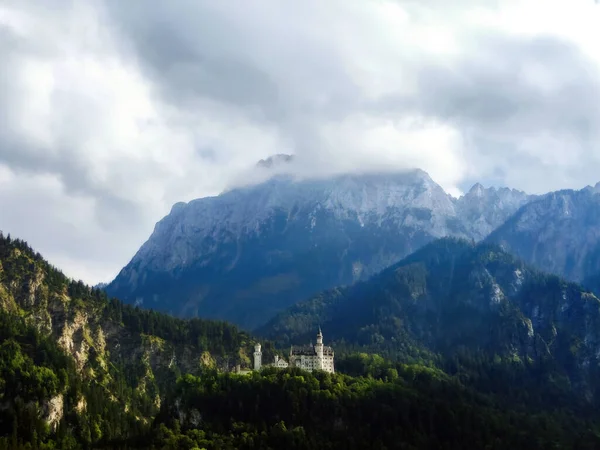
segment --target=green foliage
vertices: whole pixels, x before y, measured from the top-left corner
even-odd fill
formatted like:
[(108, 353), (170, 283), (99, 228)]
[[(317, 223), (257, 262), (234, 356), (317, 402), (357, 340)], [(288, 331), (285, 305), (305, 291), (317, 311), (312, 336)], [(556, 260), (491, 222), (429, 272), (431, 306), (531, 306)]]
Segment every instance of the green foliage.
[[(175, 387), (175, 382), (180, 373), (177, 366), (168, 362), (176, 354), (197, 362), (205, 351), (213, 357), (233, 356), (230, 365), (240, 359), (240, 348), (251, 348), (252, 343), (248, 335), (226, 323), (202, 320), (183, 320), (124, 304), (116, 299), (108, 299), (104, 292), (68, 278), (49, 264), (23, 241), (0, 234), (0, 360), (0, 448), (88, 448), (93, 445), (111, 447), (112, 443), (144, 434), (158, 410), (160, 399)], [(77, 320), (83, 323), (82, 328), (66, 334), (67, 338), (85, 345), (86, 358), (83, 368), (58, 343), (65, 329)], [(113, 337), (107, 342), (98, 342), (98, 333), (103, 329), (109, 330)], [(167, 355), (165, 360), (151, 360), (153, 355)], [(51, 415), (55, 416), (51, 425), (47, 422)]]
[[(597, 398), (599, 393), (574, 377), (587, 353), (585, 334), (596, 327), (597, 299), (569, 283), (531, 271), (495, 247), (476, 246), (456, 240), (441, 240), (367, 282), (321, 294), (277, 322), (284, 345), (312, 332), (321, 320), (336, 347), (337, 374), (268, 368), (245, 375), (221, 373), (214, 367), (196, 367), (192, 375), (169, 361), (172, 355), (205, 355), (207, 359), (230, 358), (230, 364), (246, 361), (253, 343), (250, 336), (225, 323), (200, 320), (182, 320), (108, 299), (103, 292), (66, 278), (21, 241), (0, 235), (0, 449), (242, 449), (483, 448), (564, 448), (591, 449), (600, 446), (596, 401), (581, 401), (572, 391), (583, 386), (587, 397)], [(79, 339), (89, 345), (89, 357), (83, 368), (58, 344), (57, 323), (71, 323), (76, 318), (86, 318)], [(487, 271), (506, 293), (517, 268), (525, 279), (522, 289), (505, 304), (483, 306), (476, 293), (492, 291)], [(550, 319), (536, 322), (536, 339), (522, 342), (513, 338), (527, 336), (527, 321), (536, 305)], [(575, 300), (566, 320), (556, 320), (566, 297)], [(262, 352), (267, 360), (280, 350), (265, 341)], [(109, 329), (113, 336), (101, 345), (96, 330)], [(541, 341), (551, 357), (534, 357)], [(600, 375), (597, 365), (590, 364), (588, 380)]]
[[(477, 245), (457, 239), (446, 238), (431, 243), (400, 262), (363, 283), (324, 292), (287, 310), (258, 332), (284, 346), (309, 339), (317, 325), (321, 325), (337, 355), (355, 352), (377, 353), (387, 358), (401, 362), (440, 367), (447, 367), (447, 361), (459, 356), (467, 371), (481, 371), (481, 364), (470, 364), (478, 359), (489, 360), (497, 354), (504, 361), (523, 361), (522, 370), (531, 374), (530, 379), (542, 367), (551, 369), (555, 381), (551, 383), (582, 397), (598, 399), (600, 390), (597, 375), (600, 370), (597, 356), (600, 339), (600, 301), (577, 285), (532, 269), (494, 245), (485, 243)], [(498, 371), (487, 364), (486, 370)]]
[[(158, 337), (175, 345), (186, 344), (196, 346), (198, 351), (208, 351), (213, 355), (223, 356), (234, 354), (241, 347), (249, 344), (250, 339), (249, 335), (239, 330), (233, 325), (222, 322), (204, 320), (195, 318), (186, 320), (179, 319), (159, 312), (144, 309), (123, 303), (115, 298), (105, 302), (103, 313), (105, 318), (122, 324), (131, 332)], [(101, 291), (93, 291), (104, 299), (106, 295)]]
[[(236, 449), (277, 448), (296, 449), (431, 448), (448, 449), (479, 448), (595, 448), (600, 442), (591, 422), (573, 420), (571, 416), (560, 412), (536, 414), (503, 408), (491, 397), (484, 396), (464, 387), (439, 370), (416, 366), (404, 366), (401, 373), (391, 372), (389, 368), (366, 378), (320, 372), (309, 373), (296, 369), (277, 370), (271, 369), (245, 376), (212, 372), (201, 377), (185, 376), (178, 383), (176, 396), (164, 404), (153, 428), (152, 439), (157, 448), (211, 448)], [(380, 371), (386, 364), (381, 357), (358, 355), (347, 364), (365, 365), (368, 371)], [(201, 429), (189, 419), (197, 416)]]
[[(144, 397), (136, 398), (133, 390), (125, 385), (123, 379), (118, 377), (108, 387), (102, 386), (95, 380), (85, 380), (79, 372), (72, 358), (66, 355), (51, 338), (40, 333), (22, 319), (2, 312), (0, 316), (0, 385), (2, 389), (0, 400), (4, 406), (0, 412), (0, 442), (8, 442), (10, 436), (15, 436), (17, 442), (34, 443), (42, 448), (50, 448), (55, 444), (64, 448), (72, 448), (68, 442), (73, 437), (78, 444), (76, 448), (91, 443), (130, 435), (143, 429), (136, 416), (142, 413)], [(58, 400), (59, 406), (55, 412), (59, 422), (56, 430), (51, 430), (46, 421), (49, 417), (50, 400)], [(130, 413), (124, 410), (122, 401), (131, 403)], [(110, 397), (111, 390), (119, 394), (119, 400)], [(82, 400), (86, 407), (80, 410), (76, 407)]]
[(116, 299), (109, 299), (103, 290), (91, 288), (80, 281), (70, 280), (57, 269), (48, 264), (39, 253), (35, 253), (24, 241), (3, 236), (0, 232), (0, 284), (17, 286), (16, 295), (26, 297), (35, 279), (41, 279), (43, 289), (38, 288), (37, 297), (43, 291), (46, 297), (63, 297), (70, 304), (68, 310), (73, 317), (78, 311), (89, 312), (103, 319), (119, 324), (132, 333), (156, 336), (175, 345), (185, 344), (195, 346), (200, 351), (208, 351), (213, 355), (221, 356), (235, 354), (240, 347), (249, 345), (250, 336), (232, 325), (224, 322), (197, 319), (183, 320), (164, 314), (126, 304)]

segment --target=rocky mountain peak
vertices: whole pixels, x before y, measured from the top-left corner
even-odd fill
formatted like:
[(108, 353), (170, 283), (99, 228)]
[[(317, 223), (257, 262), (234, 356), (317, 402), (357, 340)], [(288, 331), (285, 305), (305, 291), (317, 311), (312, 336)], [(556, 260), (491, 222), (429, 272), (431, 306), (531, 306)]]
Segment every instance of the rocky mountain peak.
[(481, 240), (530, 198), (519, 191), (488, 189), (476, 184), (471, 193), (455, 200), (422, 169), (393, 172), (348, 173), (326, 176), (300, 177), (275, 168), (285, 166), (293, 161), (292, 155), (276, 155), (259, 163), (260, 170), (267, 169), (269, 176), (262, 182), (229, 190), (219, 195), (176, 204), (169, 215), (160, 221), (149, 239), (106, 290), (131, 302), (181, 315), (198, 315), (229, 320), (250, 328), (267, 320), (277, 311), (320, 290), (365, 279), (437, 237), (452, 236)]
[(581, 190), (563, 190), (546, 194), (527, 204), (488, 237), (488, 241), (500, 244), (506, 249), (541, 269), (564, 276), (569, 280), (581, 282), (594, 277), (600, 279), (600, 198), (594, 188), (589, 186)]
[(464, 221), (472, 237), (477, 240), (483, 239), (488, 235), (497, 227), (504, 222), (522, 206), (530, 201), (535, 197), (518, 190), (503, 187), (498, 189), (494, 187), (485, 188), (482, 184), (476, 183), (465, 195), (456, 200), (457, 213)]
[[(485, 188), (479, 183), (475, 183), (465, 196), (478, 197), (483, 197), (485, 193)], [(491, 190), (495, 191), (495, 190), (492, 186)]]
[(600, 193), (600, 181), (593, 186), (587, 186), (582, 190), (595, 194)]
[[(321, 289), (352, 283), (373, 274), (437, 237), (449, 235), (467, 236), (456, 214), (455, 200), (421, 169), (390, 173), (355, 173), (308, 178), (277, 174), (258, 184), (233, 189), (216, 196), (178, 204), (156, 225), (154, 233), (106, 290), (112, 295), (117, 295), (131, 302), (181, 315), (202, 315), (206, 317), (219, 317), (250, 327), (268, 319), (274, 312)], [(261, 166), (272, 167), (279, 161), (287, 165), (291, 159), (279, 155)]]
[(295, 160), (295, 156), (287, 154), (278, 154), (271, 156), (266, 159), (262, 159), (257, 162), (256, 166), (260, 168), (264, 168), (268, 169), (285, 165), (291, 163)]

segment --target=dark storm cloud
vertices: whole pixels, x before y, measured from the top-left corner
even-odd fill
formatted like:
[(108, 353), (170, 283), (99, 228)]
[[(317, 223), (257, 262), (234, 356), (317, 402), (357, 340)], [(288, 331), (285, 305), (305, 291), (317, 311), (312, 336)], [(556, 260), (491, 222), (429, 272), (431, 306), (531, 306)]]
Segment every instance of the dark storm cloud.
[[(244, 108), (258, 120), (262, 118), (280, 124), (293, 121), (297, 115), (335, 113), (359, 99), (360, 89), (351, 79), (337, 53), (327, 43), (310, 36), (310, 23), (305, 30), (293, 26), (295, 8), (289, 2), (290, 15), (285, 14), (285, 8), (275, 5), (272, 9), (238, 2), (237, 7), (215, 6), (214, 2), (202, 1), (171, 3), (162, 3), (154, 8), (147, 8), (140, 2), (119, 2), (110, 0), (108, 4), (111, 16), (120, 32), (127, 36), (136, 50), (143, 71), (157, 83), (165, 100), (181, 107), (192, 106), (197, 99), (208, 99)], [(289, 28), (285, 23), (273, 24), (277, 17), (290, 22)], [(265, 17), (262, 13), (273, 14), (276, 18)], [(181, 14), (183, 3), (187, 14)]]
[[(323, 144), (318, 135), (322, 124), (366, 111), (375, 116), (402, 117), (410, 115), (423, 116), (457, 126), (473, 144), (474, 158), (497, 151), (496, 145), (486, 145), (491, 133), (505, 153), (520, 152), (516, 141), (534, 133), (549, 132), (558, 139), (579, 139), (582, 146), (599, 138), (595, 130), (600, 119), (598, 66), (587, 58), (575, 44), (561, 37), (546, 35), (526, 37), (491, 30), (488, 34), (479, 29), (465, 33), (462, 53), (453, 60), (438, 61), (426, 53), (403, 64), (418, 78), (416, 89), (409, 93), (387, 94), (374, 100), (366, 87), (356, 84), (352, 79), (350, 70), (332, 49), (336, 38), (333, 34), (329, 42), (315, 42), (293, 28), (269, 39), (261, 38), (269, 32), (263, 27), (273, 24), (252, 7), (239, 3), (239, 11), (211, 6), (209, 2), (186, 2), (188, 14), (178, 14), (182, 4), (162, 3), (158, 8), (145, 8), (138, 2), (110, 2), (111, 16), (136, 46), (142, 67), (158, 85), (166, 99), (182, 107), (197, 98), (206, 98), (246, 108), (258, 121), (261, 116), (273, 122), (290, 137), (297, 151), (318, 154)], [(398, 71), (398, 87), (403, 83), (402, 71)], [(286, 79), (288, 73), (295, 73), (298, 78)], [(403, 50), (399, 42), (398, 55), (403, 58)], [(297, 53), (297, 58), (285, 57)], [(536, 158), (528, 153), (524, 158)], [(396, 70), (391, 63), (389, 71)]]
[(201, 7), (190, 6), (193, 13), (182, 15), (177, 14), (176, 6), (161, 2), (154, 8), (147, 8), (139, 2), (108, 2), (111, 14), (121, 33), (130, 38), (145, 73), (157, 83), (164, 100), (180, 107), (193, 107), (197, 99), (208, 99), (232, 104), (238, 107), (258, 106), (264, 111), (275, 111), (279, 95), (276, 83), (262, 70), (243, 58), (243, 49), (236, 45), (239, 41), (233, 26), (227, 23), (226, 17), (204, 14)]

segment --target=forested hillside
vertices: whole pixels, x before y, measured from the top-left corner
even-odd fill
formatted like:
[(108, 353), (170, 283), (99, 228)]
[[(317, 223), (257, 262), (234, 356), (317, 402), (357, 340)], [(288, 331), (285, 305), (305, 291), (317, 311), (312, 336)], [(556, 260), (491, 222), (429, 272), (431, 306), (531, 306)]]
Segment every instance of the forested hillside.
[(313, 329), (320, 323), (328, 340), (339, 350), (376, 352), (397, 360), (434, 364), (460, 357), (469, 360), (515, 360), (536, 370), (551, 367), (553, 383), (590, 401), (598, 402), (600, 392), (598, 384), (600, 344), (600, 300), (577, 285), (529, 268), (524, 263), (493, 245), (483, 244), (477, 245), (461, 240), (446, 238), (430, 244), (366, 282), (325, 292), (288, 310), (260, 331), (283, 345), (308, 339)]
[(247, 366), (251, 360), (246, 356), (252, 345), (249, 336), (228, 324), (197, 319), (185, 321), (154, 312), (141, 310), (114, 299), (108, 300), (104, 292), (71, 280), (50, 265), (24, 242), (0, 235), (0, 386), (2, 390), (0, 414), (0, 436), (13, 447), (20, 441), (37, 445), (53, 441), (66, 448), (136, 435), (148, 426), (160, 407), (162, 399), (174, 388), (177, 378), (184, 373), (198, 373), (204, 366), (228, 370), (236, 365)]
[[(243, 374), (229, 372), (235, 365), (248, 366), (253, 338), (225, 323), (197, 320), (185, 321), (108, 300), (102, 292), (66, 278), (21, 241), (1, 236), (0, 241), (0, 449), (314, 449), (525, 448), (530, 449), (564, 448), (593, 449), (600, 445), (595, 402), (574, 395), (551, 358), (530, 366), (529, 359), (505, 352), (487, 358), (485, 353), (458, 350), (451, 359), (430, 342), (410, 327), (388, 347), (379, 342), (344, 344), (341, 337), (336, 359), (337, 374), (271, 369)], [(443, 241), (414, 256), (412, 261), (427, 259), (433, 266), (446, 267), (446, 254), (475, 255), (489, 262), (486, 254), (460, 241)], [(373, 354), (351, 353), (353, 347), (380, 349), (395, 361)], [(359, 285), (366, 299), (381, 307), (367, 283)], [(441, 277), (437, 294), (457, 282)], [(276, 351), (269, 342), (263, 342), (267, 359)], [(366, 319), (372, 318), (358, 302), (355, 309)], [(496, 255), (497, 270), (509, 259)], [(387, 294), (405, 292), (398, 283)], [(332, 321), (327, 324), (332, 337), (337, 333)], [(381, 336), (385, 336), (386, 322), (382, 320)], [(414, 279), (405, 274), (399, 280)]]
[(247, 377), (228, 374), (208, 373), (201, 377), (187, 376), (179, 381), (174, 401), (163, 406), (151, 433), (152, 441), (160, 448), (295, 449), (478, 449), (539, 449), (560, 448), (591, 449), (600, 444), (594, 421), (567, 409), (540, 411), (524, 408), (508, 408), (495, 397), (482, 395), (462, 385), (441, 371), (413, 365), (378, 364), (365, 356), (353, 362), (355, 368), (368, 378), (318, 372), (310, 374), (297, 369), (266, 369)]

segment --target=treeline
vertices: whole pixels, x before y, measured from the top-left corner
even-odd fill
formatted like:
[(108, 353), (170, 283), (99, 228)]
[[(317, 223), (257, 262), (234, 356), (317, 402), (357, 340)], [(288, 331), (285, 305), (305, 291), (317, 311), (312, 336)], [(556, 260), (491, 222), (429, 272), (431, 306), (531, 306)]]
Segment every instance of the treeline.
[(213, 448), (228, 449), (378, 449), (419, 449), (423, 448), (452, 449), (476, 448), (483, 449), (525, 448), (530, 449), (564, 448), (585, 449), (599, 448), (600, 440), (593, 422), (582, 420), (566, 413), (549, 411), (537, 414), (503, 408), (490, 398), (465, 387), (439, 370), (415, 366), (405, 366), (403, 370), (389, 369), (380, 374), (383, 378), (359, 377), (321, 372), (309, 373), (296, 369), (268, 369), (245, 376), (207, 372), (202, 377), (185, 376), (178, 382), (177, 395), (164, 404), (149, 436), (128, 445), (140, 448), (173, 449)]
[(219, 321), (196, 319), (184, 320), (165, 314), (127, 304), (115, 298), (110, 299), (103, 290), (90, 287), (81, 281), (71, 280), (60, 271), (45, 261), (39, 253), (34, 252), (25, 241), (11, 238), (0, 233), (0, 283), (4, 281), (19, 286), (25, 287), (28, 281), (32, 280), (39, 269), (44, 275), (44, 283), (48, 290), (48, 295), (67, 295), (74, 304), (70, 311), (81, 309), (90, 311), (106, 320), (114, 321), (134, 333), (141, 333), (156, 336), (175, 345), (195, 345), (201, 350), (206, 350), (217, 356), (235, 353), (241, 347), (249, 343), (250, 336), (231, 324)]
[[(184, 320), (125, 304), (115, 299), (109, 299), (103, 291), (70, 279), (48, 263), (25, 242), (0, 234), (0, 357), (0, 448), (20, 449), (57, 448), (65, 449), (105, 447), (113, 448), (115, 442), (145, 435), (160, 405), (160, 399), (168, 388), (172, 390), (180, 373), (179, 368), (170, 364), (168, 358), (149, 373), (148, 363), (137, 359), (128, 359), (123, 350), (107, 346), (105, 350), (97, 349), (88, 331), (106, 327), (123, 337), (117, 340), (131, 350), (139, 350), (145, 339), (163, 345), (199, 364), (201, 355), (207, 350), (211, 357), (232, 355), (234, 360), (240, 358), (240, 347), (251, 347), (250, 337), (231, 324), (200, 319)], [(55, 324), (69, 324), (80, 312), (87, 322), (78, 339), (88, 342), (85, 368), (77, 367), (73, 357), (65, 353), (58, 343), (62, 328), (51, 331)]]
[[(9, 395), (16, 399), (12, 408), (2, 410), (0, 417), (0, 449), (22, 450), (27, 449), (263, 449), (416, 449), (426, 448), (447, 449), (479, 448), (484, 449), (525, 448), (529, 450), (553, 448), (592, 449), (600, 447), (600, 432), (597, 422), (570, 411), (553, 408), (538, 411), (518, 404), (511, 406), (495, 395), (484, 395), (439, 369), (390, 361), (375, 355), (358, 354), (341, 358), (337, 365), (355, 376), (318, 372), (310, 373), (297, 369), (278, 370), (270, 368), (244, 376), (207, 369), (201, 376), (185, 375), (178, 380), (175, 391), (163, 401), (159, 413), (153, 421), (138, 420), (139, 410), (125, 412), (123, 406), (110, 400), (100, 386), (82, 384), (70, 359), (30, 328), (2, 320), (0, 384), (6, 387), (2, 401), (6, 405)], [(55, 429), (49, 427), (39, 413), (48, 399), (63, 392), (66, 412)], [(82, 398), (88, 400), (84, 410), (75, 408)]]
[(573, 417), (590, 419), (598, 419), (597, 411), (600, 404), (593, 396), (577, 396), (572, 393), (573, 386), (552, 359), (530, 361), (512, 357), (490, 356), (482, 352), (474, 352), (462, 348), (451, 358), (439, 358), (436, 365), (430, 364), (409, 363), (386, 359), (377, 354), (355, 353), (336, 357), (336, 370), (355, 377), (366, 377), (388, 381), (396, 380), (399, 376), (413, 380), (419, 378), (421, 373), (430, 373), (468, 388), (494, 399), (495, 404), (502, 408), (517, 410), (534, 414), (546, 411), (560, 411)]
[[(132, 332), (152, 335), (163, 339), (175, 345), (195, 345), (201, 350), (208, 350), (211, 354), (219, 356), (235, 353), (241, 347), (249, 344), (250, 338), (248, 334), (240, 330), (235, 326), (224, 322), (205, 320), (194, 318), (185, 320), (176, 318), (166, 314), (144, 309), (126, 304), (116, 299), (112, 299), (105, 304), (104, 317), (122, 324)], [(107, 295), (102, 292), (101, 297)]]

